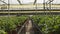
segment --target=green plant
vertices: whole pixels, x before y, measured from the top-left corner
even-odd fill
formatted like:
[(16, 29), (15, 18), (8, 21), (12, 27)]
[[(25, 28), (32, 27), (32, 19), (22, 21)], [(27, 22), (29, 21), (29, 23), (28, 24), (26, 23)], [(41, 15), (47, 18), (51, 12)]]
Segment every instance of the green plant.
[(32, 18), (35, 24), (36, 23), (41, 29), (41, 30), (44, 34), (48, 34), (54, 32), (55, 34), (55, 31), (59, 32), (60, 31), (59, 27), (60, 29), (60, 16), (58, 15), (36, 15), (32, 17)]
[(6, 34), (8, 33), (3, 30), (0, 30), (0, 34)]

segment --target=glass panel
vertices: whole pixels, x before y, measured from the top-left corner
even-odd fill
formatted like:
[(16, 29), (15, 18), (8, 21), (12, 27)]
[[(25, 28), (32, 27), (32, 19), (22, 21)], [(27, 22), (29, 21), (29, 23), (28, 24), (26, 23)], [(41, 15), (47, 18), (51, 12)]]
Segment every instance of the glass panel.
[[(35, 0), (18, 0), (21, 1), (22, 4), (30, 4), (34, 3)], [(20, 3), (16, 0), (9, 0), (10, 2), (10, 4), (18, 4)], [(53, 4), (60, 4), (60, 0), (59, 1), (55, 0), (53, 2)], [(8, 5), (8, 0), (0, 0), (0, 5), (1, 4), (3, 4), (1, 1), (3, 1), (7, 3)], [(36, 3), (43, 3), (44, 0), (37, 0)], [(48, 0), (45, 0), (46, 3)]]

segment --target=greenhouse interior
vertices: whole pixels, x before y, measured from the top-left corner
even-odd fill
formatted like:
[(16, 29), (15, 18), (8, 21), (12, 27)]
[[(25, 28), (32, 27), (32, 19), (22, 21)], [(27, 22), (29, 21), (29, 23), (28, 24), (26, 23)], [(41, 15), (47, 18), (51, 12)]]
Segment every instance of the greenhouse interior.
[(0, 34), (60, 34), (60, 0), (0, 0)]

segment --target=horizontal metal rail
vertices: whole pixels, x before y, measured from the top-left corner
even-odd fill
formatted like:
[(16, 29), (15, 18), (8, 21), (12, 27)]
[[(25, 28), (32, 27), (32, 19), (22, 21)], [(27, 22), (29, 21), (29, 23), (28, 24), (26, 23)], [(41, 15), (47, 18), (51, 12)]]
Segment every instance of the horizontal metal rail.
[[(56, 15), (60, 15), (60, 10), (49, 10), (51, 11), (47, 10), (8, 10), (10, 11), (6, 10), (0, 10), (0, 15), (8, 15), (10, 12), (10, 15), (19, 15), (17, 14), (22, 15), (41, 15), (39, 14), (44, 15), (44, 14), (51, 15), (49, 14), (53, 15), (52, 14)], [(9, 13), (8, 14), (8, 12), (9, 12)]]
[[(60, 9), (35, 9), (33, 10), (34, 9), (29, 10), (31, 9), (27, 10), (21, 9), (23, 10), (8, 10), (11, 11), (60, 11)], [(9, 11), (7, 10), (2, 10), (4, 9), (0, 10), (1, 11)]]
[[(23, 8), (19, 7), (15, 8), (11, 7), (13, 8), (9, 8), (9, 10), (44, 10), (44, 8), (42, 7), (32, 7), (28, 8), (30, 7), (26, 8)], [(60, 7), (51, 7), (51, 10), (59, 10), (60, 8)], [(8, 8), (6, 7), (0, 7), (0, 10), (8, 10)], [(45, 7), (46, 10), (50, 9), (48, 8), (50, 7)]]
[[(16, 16), (19, 15), (17, 16), (22, 15), (46, 15), (44, 14), (51, 15), (60, 15), (60, 11), (59, 13), (53, 13), (55, 12), (51, 13), (36, 13), (38, 14), (34, 13), (10, 13), (10, 15), (14, 15)], [(7, 15), (8, 17), (8, 13), (0, 13), (0, 16), (4, 16)]]

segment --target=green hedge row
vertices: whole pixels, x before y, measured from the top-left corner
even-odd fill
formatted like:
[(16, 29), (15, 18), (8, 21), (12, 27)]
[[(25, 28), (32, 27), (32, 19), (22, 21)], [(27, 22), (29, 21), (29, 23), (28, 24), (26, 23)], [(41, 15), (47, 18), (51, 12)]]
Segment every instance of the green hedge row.
[[(17, 26), (20, 26), (27, 19), (27, 16), (18, 16), (18, 17), (17, 16), (11, 16), (11, 17), (0, 17), (0, 30), (1, 31), (0, 34), (2, 33), (2, 30), (3, 30), (3, 32), (7, 32), (8, 31), (14, 30)], [(5, 33), (4, 34), (5, 34)]]
[[(36, 23), (40, 28), (40, 29), (43, 33), (44, 34), (60, 34), (60, 15), (34, 15), (36, 16), (32, 16), (32, 18), (35, 24)], [(15, 16), (10, 16), (12, 17), (0, 17), (0, 34), (7, 34), (7, 31), (14, 30), (16, 27), (21, 25), (28, 17), (26, 16), (17, 16), (19, 17)]]
[(32, 17), (32, 18), (34, 22), (35, 23), (40, 27), (41, 31), (45, 34), (53, 34), (51, 33), (56, 34), (60, 34), (60, 15), (36, 15)]

